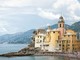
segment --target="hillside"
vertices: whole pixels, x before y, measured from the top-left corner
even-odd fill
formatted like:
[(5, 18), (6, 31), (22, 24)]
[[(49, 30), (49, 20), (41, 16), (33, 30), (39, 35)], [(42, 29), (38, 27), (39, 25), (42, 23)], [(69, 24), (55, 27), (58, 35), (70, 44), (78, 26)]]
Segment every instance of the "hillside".
[(75, 32), (80, 32), (80, 21), (78, 22), (76, 22), (69, 27), (70, 28), (73, 30), (77, 31)]
[(0, 41), (1, 45), (3, 43), (11, 43), (15, 44), (19, 43), (20, 44), (29, 43), (31, 41), (31, 37), (34, 30), (33, 29), (25, 32), (24, 32), (13, 34), (8, 34), (1, 36), (0, 37)]

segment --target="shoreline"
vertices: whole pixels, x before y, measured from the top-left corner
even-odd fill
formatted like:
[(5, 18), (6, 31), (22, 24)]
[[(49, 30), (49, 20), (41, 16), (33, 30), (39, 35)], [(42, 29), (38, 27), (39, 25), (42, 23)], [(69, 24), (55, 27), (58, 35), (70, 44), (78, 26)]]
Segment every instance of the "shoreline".
[[(69, 53), (57, 52), (51, 52), (45, 51), (47, 52), (42, 51), (39, 49), (32, 47), (28, 47), (30, 46), (26, 47), (22, 49), (17, 52), (13, 52), (2, 54), (0, 54), (0, 57), (14, 57), (27, 56), (60, 56), (69, 58), (73, 58), (80, 59), (80, 51), (77, 55), (75, 54)], [(74, 51), (74, 53), (75, 53), (75, 52)]]
[(63, 57), (72, 58), (80, 59), (80, 55), (77, 55), (77, 56), (73, 54), (65, 54), (59, 53), (49, 52), (45, 52), (33, 53), (35, 54), (31, 53), (33, 54), (29, 53), (22, 53), (14, 52), (10, 52), (12, 53), (1, 54), (0, 57), (14, 57), (27, 56), (59, 56)]

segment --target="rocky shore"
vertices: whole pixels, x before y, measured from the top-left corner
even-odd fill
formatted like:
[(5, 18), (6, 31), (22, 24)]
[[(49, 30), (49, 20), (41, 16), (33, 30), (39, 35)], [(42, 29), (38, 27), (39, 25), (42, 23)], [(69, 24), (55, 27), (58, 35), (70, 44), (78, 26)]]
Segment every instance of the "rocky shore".
[(62, 56), (72, 58), (76, 58), (80, 59), (80, 52), (77, 53), (79, 54), (73, 53), (75, 54), (69, 53), (65, 53), (53, 52), (44, 52), (39, 50), (41, 49), (37, 49), (36, 47), (36, 49), (32, 47), (33, 48), (27, 48), (21, 49), (21, 50), (17, 52), (13, 52), (4, 54), (1, 54), (0, 56), (5, 57), (9, 57), (22, 56)]
[(25, 48), (21, 49), (21, 50), (17, 52), (13, 52), (2, 54), (0, 56), (6, 57), (10, 57), (19, 56), (30, 56), (34, 54), (34, 52), (33, 48)]
[(12, 53), (1, 54), (0, 56), (5, 57), (10, 57), (21, 56), (31, 56), (33, 54), (27, 54), (15, 52), (10, 52)]

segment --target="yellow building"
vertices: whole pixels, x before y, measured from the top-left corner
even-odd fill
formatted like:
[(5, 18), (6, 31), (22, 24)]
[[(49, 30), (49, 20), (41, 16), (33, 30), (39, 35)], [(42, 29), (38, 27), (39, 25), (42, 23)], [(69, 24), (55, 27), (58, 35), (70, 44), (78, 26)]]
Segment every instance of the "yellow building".
[(78, 44), (77, 46), (78, 42), (76, 35), (76, 34), (77, 33), (72, 30), (66, 30), (66, 31), (62, 39), (61, 40), (57, 40), (57, 43), (60, 48), (61, 52), (71, 52), (78, 51)]
[[(64, 23), (64, 19), (62, 17), (60, 18), (61, 20), (58, 24), (59, 28), (58, 26), (58, 29), (61, 31), (63, 31), (62, 35), (60, 32), (61, 38), (57, 40), (57, 43), (59, 47), (59, 50), (62, 52), (72, 52), (79, 51), (80, 48), (79, 47), (80, 41), (78, 40), (77, 39), (77, 35), (76, 37), (77, 33), (74, 31), (69, 29), (65, 29), (64, 26), (65, 28)], [(62, 24), (61, 25), (61, 26), (59, 25)], [(61, 27), (62, 27), (61, 29), (60, 27)]]
[(48, 51), (56, 52), (58, 47), (57, 47), (56, 43), (57, 44), (56, 42), (59, 38), (59, 31), (56, 29), (48, 31), (47, 32), (47, 33), (45, 41), (45, 43), (46, 41), (49, 45), (48, 49), (49, 47)]
[(78, 34), (74, 31), (69, 29), (65, 29), (65, 24), (64, 19), (62, 16), (58, 19), (60, 19), (58, 23), (58, 28), (56, 29), (51, 29), (49, 25), (47, 30), (43, 29), (39, 29), (37, 30), (37, 34), (35, 36), (35, 48), (39, 48), (43, 51), (56, 52), (69, 52), (80, 51), (80, 47), (79, 44), (80, 46), (80, 41), (78, 40), (76, 35)]
[[(57, 49), (56, 44), (57, 44), (56, 41), (58, 40), (59, 37), (59, 31), (55, 29), (54, 30), (50, 30), (48, 29), (46, 32), (46, 33), (42, 33), (42, 31), (43, 29), (40, 29), (38, 30), (39, 32), (37, 32), (37, 34), (35, 35), (35, 48), (40, 48), (41, 50), (43, 50), (43, 51), (50, 51), (53, 52), (53, 51), (55, 52), (56, 50)], [(40, 32), (39, 30), (41, 30)], [(45, 32), (45, 31), (44, 31)]]

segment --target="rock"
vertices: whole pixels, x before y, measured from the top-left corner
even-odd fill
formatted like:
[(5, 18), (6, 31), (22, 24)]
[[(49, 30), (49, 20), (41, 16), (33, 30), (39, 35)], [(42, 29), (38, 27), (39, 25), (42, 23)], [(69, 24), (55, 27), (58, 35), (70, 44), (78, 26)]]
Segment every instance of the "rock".
[(27, 54), (23, 53), (13, 52), (9, 53), (8, 53), (0, 55), (1, 56), (5, 57), (9, 57), (20, 56), (29, 56), (33, 54), (29, 54), (25, 53)]

